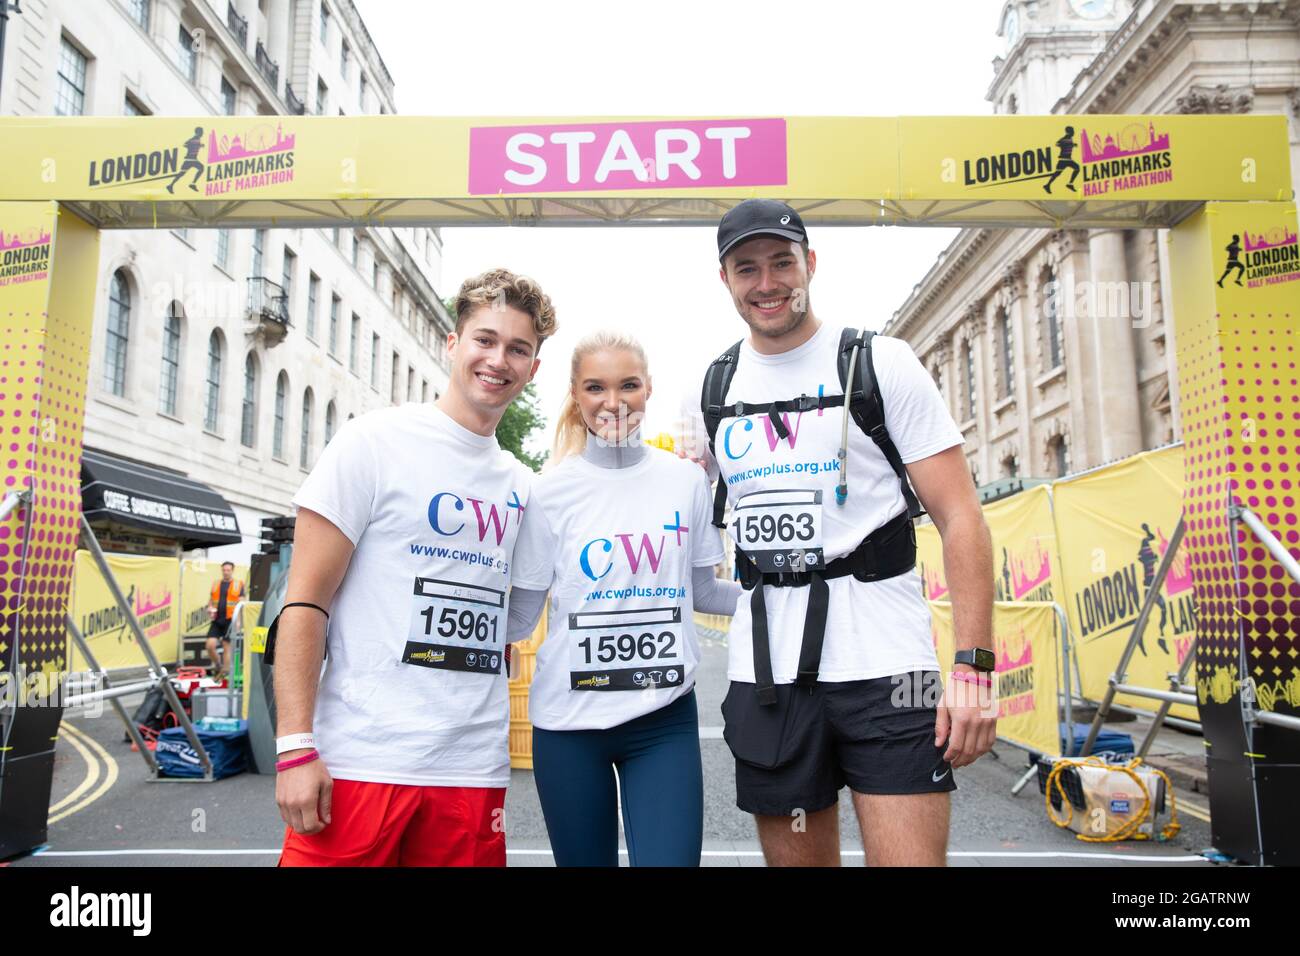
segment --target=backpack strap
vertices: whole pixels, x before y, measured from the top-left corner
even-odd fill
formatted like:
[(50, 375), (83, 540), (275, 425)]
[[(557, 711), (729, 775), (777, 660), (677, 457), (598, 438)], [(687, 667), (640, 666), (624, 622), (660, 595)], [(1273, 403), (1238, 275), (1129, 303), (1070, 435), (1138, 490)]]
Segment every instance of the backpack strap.
[[(728, 390), (736, 369), (742, 341), (738, 341), (711, 363), (704, 377), (701, 398), (701, 408), (708, 437), (709, 450), (716, 461), (715, 438), (725, 410), (724, 404)], [(713, 525), (720, 528), (725, 527), (724, 515), (727, 498), (727, 489), (724, 477), (719, 473), (715, 491), (713, 518)]]
[[(873, 364), (872, 339), (876, 333), (865, 329), (859, 336), (853, 329), (845, 329), (842, 333), (837, 362), (841, 384), (848, 398), (850, 413), (860, 429), (872, 439), (898, 478), (909, 516), (914, 519), (924, 513), (908, 479), (901, 457), (886, 427), (884, 406)], [(854, 348), (861, 348), (856, 364), (855, 379), (852, 386), (846, 381), (851, 354)]]

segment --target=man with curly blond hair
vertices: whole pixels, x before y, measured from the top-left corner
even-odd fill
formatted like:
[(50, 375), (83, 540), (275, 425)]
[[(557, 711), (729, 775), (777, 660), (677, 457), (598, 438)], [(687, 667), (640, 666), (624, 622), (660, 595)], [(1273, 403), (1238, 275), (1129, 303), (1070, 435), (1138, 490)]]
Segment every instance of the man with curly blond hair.
[(505, 410), (537, 372), (540, 346), (557, 329), (551, 301), (534, 281), (500, 268), (465, 281), (456, 297), (456, 329), (447, 338), (452, 373), (446, 393), (433, 404), (412, 403), (371, 412), (348, 423), (338, 432), (293, 500), (298, 509), (286, 602), (274, 628), (277, 720), (277, 802), (287, 827), (280, 865), (505, 865), (502, 806), (509, 777), (507, 676), (504, 666), (508, 591), (515, 538), (528, 502), (530, 473), (496, 443), (495, 430)]

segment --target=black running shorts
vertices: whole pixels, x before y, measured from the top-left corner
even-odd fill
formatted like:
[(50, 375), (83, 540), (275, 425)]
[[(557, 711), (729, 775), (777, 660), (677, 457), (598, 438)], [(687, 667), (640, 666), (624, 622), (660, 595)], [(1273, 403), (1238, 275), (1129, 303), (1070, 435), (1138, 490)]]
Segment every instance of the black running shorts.
[(811, 813), (833, 806), (843, 785), (863, 794), (908, 794), (955, 791), (952, 768), (942, 759), (946, 748), (934, 745), (939, 676), (933, 672), (917, 672), (878, 679), (816, 684), (808, 689), (791, 684), (777, 685), (777, 703), (769, 707), (758, 704), (753, 683), (732, 682), (722, 707), (725, 725), (724, 736), (736, 760), (737, 806), (748, 813), (786, 816), (800, 810)]

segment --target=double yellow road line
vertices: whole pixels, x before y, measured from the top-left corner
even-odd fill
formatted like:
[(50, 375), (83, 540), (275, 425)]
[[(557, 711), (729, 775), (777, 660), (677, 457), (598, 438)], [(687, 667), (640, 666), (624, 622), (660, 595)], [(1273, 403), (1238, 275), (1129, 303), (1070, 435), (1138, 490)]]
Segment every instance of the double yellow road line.
[(96, 741), (65, 719), (60, 726), (59, 737), (68, 741), (84, 760), (87, 768), (85, 777), (72, 791), (49, 808), (48, 824), (53, 824), (87, 807), (108, 792), (118, 778), (118, 765), (112, 756)]

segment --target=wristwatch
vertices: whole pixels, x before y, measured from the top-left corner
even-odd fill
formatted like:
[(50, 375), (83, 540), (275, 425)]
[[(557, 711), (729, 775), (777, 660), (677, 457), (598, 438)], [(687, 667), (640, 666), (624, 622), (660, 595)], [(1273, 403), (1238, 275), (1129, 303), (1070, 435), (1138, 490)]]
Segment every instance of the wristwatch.
[(994, 672), (996, 659), (993, 651), (985, 648), (976, 648), (967, 650), (959, 650), (954, 654), (954, 664), (966, 664), (981, 672)]

